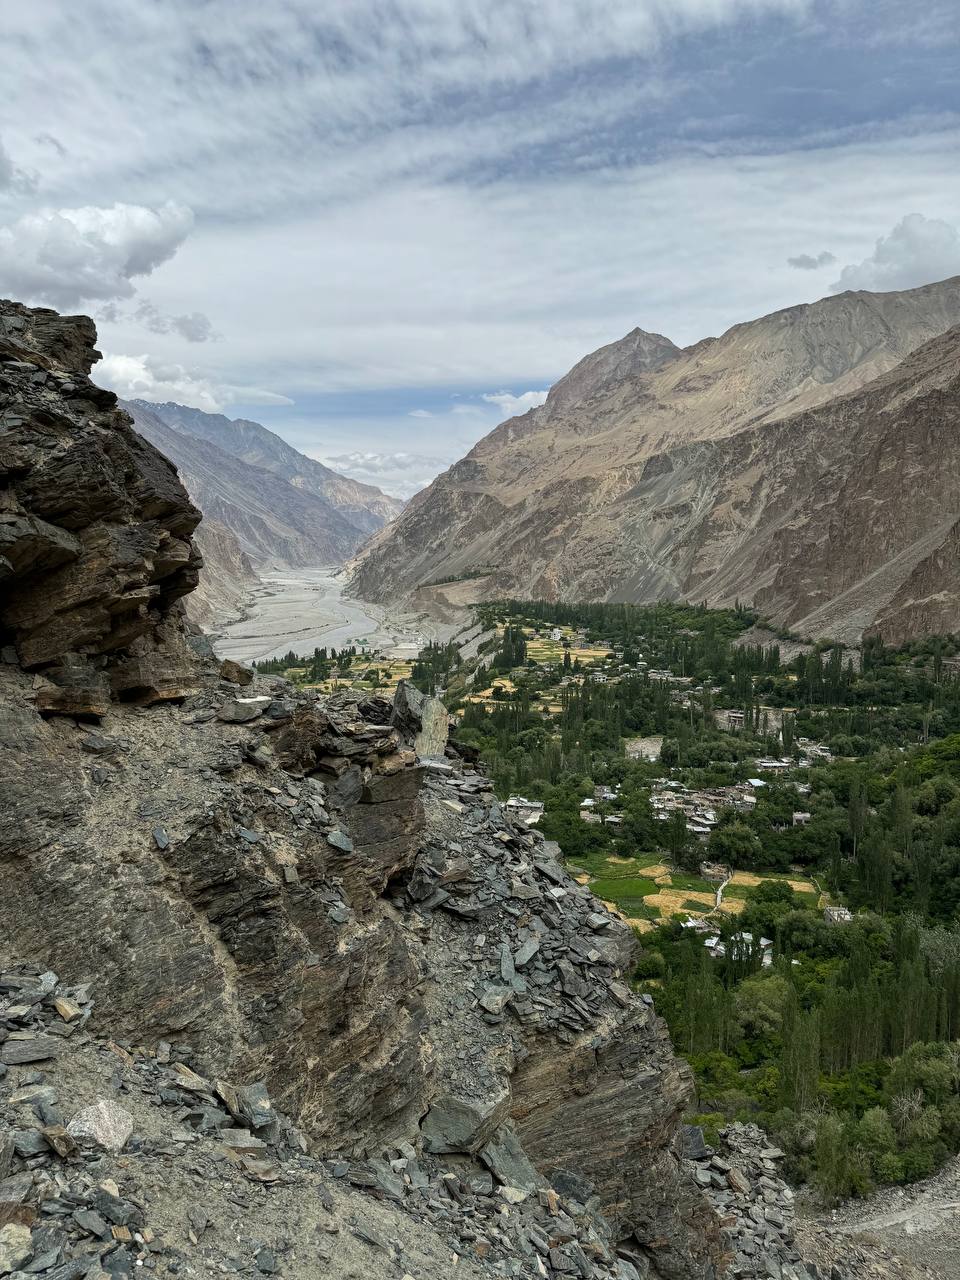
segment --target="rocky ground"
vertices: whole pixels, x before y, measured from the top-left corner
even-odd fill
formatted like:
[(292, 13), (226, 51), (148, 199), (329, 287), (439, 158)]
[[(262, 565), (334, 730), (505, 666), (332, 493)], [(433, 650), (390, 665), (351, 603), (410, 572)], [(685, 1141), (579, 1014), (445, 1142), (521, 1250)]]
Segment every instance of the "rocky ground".
[(833, 1243), (839, 1256), (848, 1252), (851, 1244), (867, 1241), (903, 1260), (903, 1266), (913, 1265), (921, 1274), (936, 1277), (960, 1277), (960, 1157), (955, 1157), (940, 1171), (928, 1179), (910, 1186), (884, 1188), (866, 1201), (851, 1201), (827, 1215), (819, 1216), (819, 1228)]

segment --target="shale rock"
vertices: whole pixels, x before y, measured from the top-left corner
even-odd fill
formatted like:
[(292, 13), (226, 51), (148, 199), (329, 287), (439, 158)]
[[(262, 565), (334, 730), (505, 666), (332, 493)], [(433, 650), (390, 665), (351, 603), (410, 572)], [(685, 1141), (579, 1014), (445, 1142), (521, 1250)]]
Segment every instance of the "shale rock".
[(42, 712), (100, 716), (114, 698), (145, 703), (184, 696), (194, 685), (194, 671), (175, 603), (196, 585), (200, 559), (190, 540), (200, 515), (189, 501), (172, 465), (132, 430), (129, 417), (116, 408), (116, 396), (95, 386), (87, 376), (97, 353), (92, 322), (0, 301), (0, 576), (3, 580), (0, 629), (15, 647), (21, 665), (43, 676), (36, 703)]

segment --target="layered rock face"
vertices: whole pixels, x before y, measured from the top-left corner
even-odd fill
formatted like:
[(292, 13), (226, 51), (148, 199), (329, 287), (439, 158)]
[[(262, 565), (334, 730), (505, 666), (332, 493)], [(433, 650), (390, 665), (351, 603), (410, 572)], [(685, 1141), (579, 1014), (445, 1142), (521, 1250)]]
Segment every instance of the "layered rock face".
[(185, 641), (174, 605), (196, 585), (201, 559), (190, 538), (201, 516), (188, 500), (171, 464), (131, 429), (129, 417), (117, 409), (115, 395), (97, 388), (87, 376), (95, 358), (95, 329), (90, 321), (0, 301), (0, 486), (0, 641), (14, 648), (19, 665), (39, 675), (38, 707), (100, 715), (114, 697), (143, 702), (183, 696), (189, 680)]
[[(202, 1099), (201, 1122), (218, 1126), (213, 1081), (221, 1099), (259, 1081), (298, 1128), (311, 1159), (326, 1156), (374, 1197), (392, 1199), (480, 1275), (701, 1279), (718, 1256), (719, 1225), (689, 1176), (679, 1150), (680, 1116), (690, 1096), (690, 1074), (673, 1056), (664, 1023), (627, 985), (633, 934), (562, 870), (553, 848), (503, 814), (486, 779), (445, 742), (443, 710), (406, 689), (395, 703), (344, 695), (325, 700), (212, 659), (185, 625), (178, 600), (195, 580), (199, 561), (189, 536), (198, 519), (172, 469), (85, 376), (95, 335), (89, 323), (6, 305), (3, 312), (5, 560), (0, 706), (0, 969), (15, 959), (55, 970), (68, 991), (97, 989), (89, 1030), (186, 1064), (210, 1080), (179, 1074)], [(33, 1033), (17, 1031), (11, 1062), (22, 1062)], [(454, 1262), (438, 1263), (425, 1280), (441, 1280)]]
[[(680, 351), (665, 339), (638, 331), (587, 358), (553, 388), (544, 406), (503, 424), (409, 504), (401, 518), (374, 538), (356, 562), (352, 589), (362, 598), (433, 603), (449, 589), (429, 584), (460, 574), (470, 576), (450, 589), (450, 602), (509, 597), (649, 601), (667, 597), (724, 605), (753, 601), (775, 620), (852, 642), (871, 627), (897, 639), (944, 627), (955, 617), (947, 530), (960, 514), (955, 498), (946, 496), (939, 523), (917, 495), (925, 487), (946, 492), (938, 443), (955, 399), (956, 345), (940, 348), (935, 341), (960, 322), (960, 278), (899, 294), (847, 293), (762, 318)], [(891, 447), (901, 452), (910, 479), (906, 487), (884, 461)], [(940, 397), (932, 426), (925, 384)], [(920, 368), (908, 358), (929, 343)], [(828, 511), (831, 537), (822, 536)]]

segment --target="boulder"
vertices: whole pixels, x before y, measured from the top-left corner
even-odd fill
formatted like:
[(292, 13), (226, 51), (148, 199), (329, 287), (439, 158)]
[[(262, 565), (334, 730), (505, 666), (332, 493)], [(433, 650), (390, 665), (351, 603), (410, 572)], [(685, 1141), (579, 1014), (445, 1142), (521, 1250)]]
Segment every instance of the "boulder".
[(67, 1126), (67, 1133), (80, 1144), (92, 1144), (113, 1152), (121, 1151), (133, 1133), (133, 1118), (127, 1111), (111, 1100), (102, 1098), (95, 1103), (84, 1108), (73, 1117)]
[(509, 1095), (504, 1088), (498, 1093), (479, 1098), (451, 1095), (443, 1096), (434, 1100), (422, 1121), (420, 1127), (424, 1148), (431, 1153), (459, 1152), (475, 1153), (504, 1120), (509, 1106)]

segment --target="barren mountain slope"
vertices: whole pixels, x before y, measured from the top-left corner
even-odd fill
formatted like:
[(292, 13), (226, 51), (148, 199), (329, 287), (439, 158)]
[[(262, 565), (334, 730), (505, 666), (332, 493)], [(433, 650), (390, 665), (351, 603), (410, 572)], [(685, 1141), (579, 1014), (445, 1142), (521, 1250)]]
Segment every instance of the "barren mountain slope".
[(204, 519), (195, 531), (194, 540), (203, 557), (203, 563), (197, 587), (186, 600), (186, 612), (191, 619), (208, 627), (224, 619), (238, 616), (251, 591), (260, 581), (248, 555), (242, 549), (234, 533), (219, 521)]
[(223, 415), (210, 413), (171, 402), (151, 405), (137, 401), (175, 430), (208, 441), (224, 451), (254, 466), (262, 468), (282, 477), (295, 486), (316, 494), (330, 502), (365, 537), (396, 517), (403, 508), (403, 503), (385, 494), (378, 488), (341, 475), (295, 449), (280, 437), (256, 422), (244, 419), (231, 420)]
[[(410, 504), (401, 518), (370, 543), (355, 565), (354, 590), (363, 597), (383, 600), (407, 595), (436, 578), (491, 569), (475, 586), (477, 598), (509, 594), (563, 598), (650, 600), (659, 596), (747, 600), (771, 581), (776, 569), (770, 557), (764, 564), (767, 581), (755, 579), (765, 538), (780, 521), (785, 493), (796, 504), (832, 456), (833, 439), (799, 442), (795, 429), (772, 437), (775, 424), (854, 391), (896, 366), (911, 351), (960, 321), (960, 277), (916, 290), (889, 294), (847, 293), (767, 316), (680, 352), (661, 339), (661, 364), (650, 371), (625, 368), (614, 359), (618, 346), (636, 344), (636, 333), (589, 358), (556, 385), (544, 406), (499, 427)], [(571, 379), (594, 360), (610, 378), (584, 378), (582, 395), (571, 394)], [(774, 592), (768, 601), (781, 617), (787, 602)]]
[(356, 549), (361, 536), (342, 511), (314, 492), (296, 487), (271, 471), (248, 464), (206, 440), (172, 429), (143, 402), (124, 404), (133, 417), (136, 429), (174, 462), (191, 497), (205, 517), (233, 531), (242, 551), (257, 565), (314, 565), (341, 561)]

